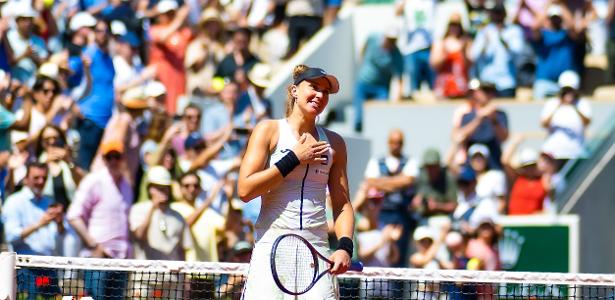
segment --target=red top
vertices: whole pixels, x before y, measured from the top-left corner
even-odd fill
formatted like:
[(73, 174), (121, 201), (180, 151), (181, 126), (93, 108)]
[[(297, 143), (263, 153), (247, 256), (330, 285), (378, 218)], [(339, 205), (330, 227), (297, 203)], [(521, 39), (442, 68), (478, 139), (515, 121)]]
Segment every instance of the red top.
[(524, 177), (518, 177), (514, 183), (511, 191), (508, 212), (509, 210), (509, 215), (517, 215), (534, 214), (543, 210), (543, 202), (547, 195), (547, 191), (545, 189), (540, 178), (535, 179), (531, 179)]

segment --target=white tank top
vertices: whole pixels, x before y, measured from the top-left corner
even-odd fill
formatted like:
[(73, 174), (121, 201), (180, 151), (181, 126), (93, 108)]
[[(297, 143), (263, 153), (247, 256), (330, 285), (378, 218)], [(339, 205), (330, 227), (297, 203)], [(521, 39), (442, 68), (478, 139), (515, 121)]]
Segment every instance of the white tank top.
[[(330, 149), (326, 154), (326, 161), (307, 165), (299, 165), (285, 177), (279, 186), (262, 196), (261, 210), (255, 226), (257, 239), (261, 239), (269, 229), (273, 232), (307, 230), (322, 238), (326, 238), (327, 232), (326, 207), (326, 193), (329, 177), (329, 173), (332, 163), (332, 154)], [(275, 148), (269, 157), (268, 166), (272, 167), (291, 149), (296, 145), (297, 141), (286, 119), (278, 120), (279, 127), (279, 137)], [(318, 141), (328, 141), (327, 136), (322, 128), (317, 126)]]

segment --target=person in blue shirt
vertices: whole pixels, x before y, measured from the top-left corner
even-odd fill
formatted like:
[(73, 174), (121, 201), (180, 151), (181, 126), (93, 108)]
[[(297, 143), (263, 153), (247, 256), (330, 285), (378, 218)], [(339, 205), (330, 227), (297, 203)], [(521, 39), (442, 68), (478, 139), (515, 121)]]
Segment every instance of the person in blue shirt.
[[(59, 255), (60, 249), (59, 242), (65, 231), (65, 223), (63, 211), (63, 205), (56, 203), (50, 198), (43, 195), (43, 190), (46, 182), (48, 170), (45, 164), (34, 162), (28, 164), (24, 187), (20, 191), (9, 196), (3, 208), (2, 220), (5, 225), (5, 233), (10, 249), (18, 254), (31, 255)], [(55, 295), (60, 293), (57, 275), (54, 270), (32, 270), (20, 269), (17, 277), (26, 278), (22, 287), (28, 294), (28, 299), (36, 299), (37, 295)], [(49, 285), (36, 285), (37, 278), (49, 278)]]
[[(354, 127), (357, 132), (362, 132), (363, 116), (363, 105), (366, 100), (370, 99), (385, 100), (389, 100), (389, 88), (391, 83), (391, 79), (395, 76), (399, 81), (398, 87), (402, 86), (402, 75), (404, 68), (403, 58), (401, 53), (396, 44), (399, 33), (399, 27), (391, 24), (384, 34), (376, 34), (372, 35), (368, 38), (363, 51), (363, 61), (359, 68), (355, 90), (355, 94), (353, 102), (355, 113)], [(394, 97), (396, 101), (401, 98), (401, 88), (398, 94)]]
[(571, 70), (578, 73), (581, 67), (575, 59), (575, 41), (578, 37), (578, 29), (575, 29), (574, 22), (570, 13), (564, 6), (555, 4), (550, 6), (547, 10), (547, 21), (542, 18), (538, 18), (532, 32), (532, 45), (537, 56), (537, 61), (533, 95), (535, 99), (543, 99), (549, 96), (553, 96), (560, 90), (557, 82), (559, 77), (564, 71)]
[(523, 49), (524, 43), (523, 32), (519, 26), (505, 23), (506, 11), (503, 4), (499, 4), (490, 9), (490, 16), (491, 22), (483, 28), (479, 30), (470, 49), (469, 58), (473, 62), (476, 73), (478, 79), (485, 81), (497, 78), (494, 82), (496, 90), (496, 97), (514, 97), (517, 85), (516, 78), (516, 60)]
[[(84, 48), (83, 54), (91, 60), (90, 67), (92, 82), (90, 94), (78, 102), (78, 109), (79, 113), (76, 128), (80, 136), (80, 145), (77, 156), (76, 165), (84, 170), (88, 170), (102, 138), (106, 125), (111, 117), (114, 106), (114, 83), (115, 71), (112, 59), (109, 53), (108, 46), (110, 34), (108, 28), (108, 24), (103, 21), (99, 20), (94, 28), (95, 42)], [(81, 59), (72, 66), (75, 73), (79, 73), (84, 67)]]

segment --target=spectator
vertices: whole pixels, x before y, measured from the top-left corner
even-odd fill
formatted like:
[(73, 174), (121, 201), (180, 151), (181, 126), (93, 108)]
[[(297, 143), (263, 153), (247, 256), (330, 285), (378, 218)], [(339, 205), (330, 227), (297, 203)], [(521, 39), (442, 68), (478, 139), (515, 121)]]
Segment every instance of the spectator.
[(279, 6), (274, 9), (273, 21), (271, 25), (263, 34), (260, 40), (260, 45), (258, 55), (263, 61), (271, 66), (275, 69), (282, 64), (289, 47), (288, 29), (288, 25), (285, 19), (283, 8)]
[[(34, 102), (35, 103), (31, 110), (30, 125), (27, 131), (30, 136), (30, 139), (36, 139), (41, 129), (48, 123), (52, 123), (57, 109), (52, 110), (55, 98), (61, 92), (58, 82), (54, 79), (44, 76), (38, 76), (32, 88), (32, 94)], [(22, 118), (23, 116), (23, 110), (18, 110), (15, 117)]]
[(108, 124), (103, 137), (103, 141), (110, 141), (115, 140), (123, 142), (123, 155), (125, 159), (125, 165), (126, 169), (125, 174), (125, 179), (128, 180), (133, 187), (137, 187), (137, 174), (139, 167), (140, 148), (142, 143), (141, 136), (138, 131), (138, 120), (143, 115), (143, 111), (147, 108), (148, 104), (146, 100), (141, 87), (136, 87), (125, 92), (122, 97), (119, 109), (114, 113)]
[(547, 196), (543, 205), (545, 213), (555, 214), (557, 209), (555, 202), (557, 195), (563, 191), (566, 186), (565, 176), (560, 172), (562, 163), (556, 159), (553, 155), (543, 150), (540, 154), (537, 163), (538, 170), (542, 175), (542, 181), (547, 192)]
[(399, 262), (399, 250), (396, 243), (401, 237), (404, 228), (399, 224), (389, 224), (381, 228), (379, 226), (379, 217), (383, 199), (382, 194), (373, 189), (367, 191), (365, 183), (357, 192), (357, 197), (361, 198), (354, 201), (357, 210), (361, 212), (362, 217), (357, 224), (358, 234), (357, 239), (359, 243), (359, 251), (358, 255), (360, 259), (366, 266), (375, 267), (391, 267), (395, 265)]
[(432, 0), (424, 0), (416, 1), (405, 0), (397, 2), (396, 12), (398, 16), (403, 16), (404, 22), (402, 33), (400, 37), (400, 50), (404, 57), (404, 65), (406, 72), (409, 76), (409, 83), (410, 93), (417, 92), (420, 88), (422, 83), (427, 83), (430, 89), (433, 89), (434, 81), (434, 73), (429, 63), (431, 47), (433, 40), (433, 28), (436, 20), (435, 13), (436, 1)]
[(410, 258), (410, 265), (416, 268), (426, 269), (430, 270), (441, 269), (442, 267), (437, 257), (440, 248), (448, 232), (448, 229), (442, 229), (440, 234), (435, 233), (433, 228), (425, 226), (418, 226), (414, 232), (413, 237), (416, 244), (416, 251)]
[(285, 58), (289, 58), (297, 52), (302, 42), (309, 40), (314, 35), (319, 31), (323, 24), (324, 6), (325, 2), (321, 0), (289, 0), (286, 4), (286, 9), (285, 14), (288, 24), (288, 31), (289, 47)]
[(166, 105), (167, 113), (172, 116), (177, 112), (177, 102), (180, 96), (185, 95), (186, 81), (186, 76), (184, 68), (184, 62), (187, 45), (192, 37), (191, 30), (185, 24), (189, 9), (186, 5), (179, 8), (176, 0), (161, 0), (156, 6), (155, 24), (150, 29), (149, 35), (151, 36), (150, 63), (155, 68), (158, 79), (165, 85), (167, 92)]
[(497, 97), (514, 97), (517, 84), (516, 79), (516, 62), (523, 49), (524, 41), (522, 32), (518, 26), (510, 24), (506, 24), (506, 11), (503, 4), (498, 4), (490, 10), (490, 23), (479, 30), (469, 50), (469, 58), (473, 63), (476, 70), (478, 79), (484, 81), (496, 78), (495, 85)]
[(529, 39), (531, 37), (532, 29), (534, 25), (539, 17), (540, 13), (546, 10), (550, 1), (546, 0), (519, 0), (517, 11), (513, 19), (513, 22), (519, 25), (522, 29), (525, 37)]
[[(84, 56), (88, 58), (91, 62), (90, 70), (92, 78), (91, 93), (78, 103), (76, 128), (80, 137), (79, 149), (76, 161), (76, 165), (84, 170), (88, 170), (97, 151), (108, 121), (111, 117), (114, 106), (114, 83), (115, 71), (112, 59), (109, 53), (109, 34), (108, 25), (103, 21), (98, 20), (96, 24), (94, 36), (94, 43), (87, 46), (84, 50)], [(76, 74), (82, 73), (88, 69), (87, 64), (80, 59), (72, 61), (75, 65), (72, 67)]]
[(577, 64), (574, 58), (575, 50), (575, 41), (578, 37), (575, 30), (574, 22), (568, 10), (562, 6), (557, 4), (549, 5), (547, 12), (547, 19), (539, 17), (533, 27), (532, 40), (532, 44), (537, 55), (536, 78), (533, 88), (533, 93), (534, 99), (542, 99), (555, 94), (558, 90), (557, 80), (562, 73), (568, 70), (579, 71), (581, 66)]
[(241, 71), (246, 75), (254, 65), (260, 61), (258, 57), (250, 51), (249, 46), (251, 42), (251, 31), (247, 28), (239, 28), (233, 32), (230, 46), (231, 50), (223, 59), (218, 66), (214, 76), (219, 77), (232, 81), (236, 80), (237, 71)]
[(48, 55), (47, 47), (44, 40), (34, 33), (34, 19), (38, 17), (38, 13), (29, 5), (25, 3), (21, 4), (11, 3), (12, 15), (15, 16), (15, 23), (16, 27), (7, 33), (7, 39), (13, 52), (14, 60), (11, 70), (11, 75), (22, 83), (31, 84), (33, 81), (35, 73), (39, 66), (44, 62)]
[(400, 263), (396, 266), (403, 266), (407, 263), (409, 239), (415, 225), (415, 221), (410, 212), (410, 205), (412, 201), (413, 193), (412, 187), (418, 174), (418, 168), (415, 160), (402, 154), (404, 138), (403, 133), (398, 129), (394, 129), (390, 131), (388, 139), (389, 152), (386, 156), (379, 158), (373, 158), (369, 161), (364, 175), (366, 183), (369, 188), (374, 188), (384, 193), (384, 198), (379, 222), (381, 227), (391, 224), (401, 224), (403, 227), (403, 232), (401, 237), (397, 242), (400, 252)]
[(554, 158), (562, 160), (579, 158), (585, 156), (585, 133), (591, 121), (592, 113), (590, 103), (586, 100), (580, 97), (579, 87), (580, 85), (580, 78), (574, 71), (565, 71), (560, 76), (558, 82), (560, 89), (558, 97), (547, 101), (544, 106), (541, 115), (541, 125), (549, 131), (548, 135), (543, 146), (544, 150), (552, 154)]
[(504, 213), (506, 206), (507, 187), (505, 175), (501, 170), (489, 168), (489, 160), (490, 152), (488, 147), (482, 144), (473, 144), (468, 151), (470, 165), (477, 177), (476, 193), (480, 201), (491, 201), (491, 206), (496, 207), (499, 213)]
[(171, 174), (163, 166), (153, 166), (147, 173), (148, 186), (147, 190), (150, 201), (141, 202), (133, 205), (130, 210), (130, 230), (135, 240), (135, 258), (139, 259), (162, 260), (185, 260), (185, 251), (192, 248), (192, 237), (188, 227), (181, 214), (171, 208), (170, 203), (172, 199), (171, 186)]
[[(238, 88), (238, 84), (232, 82), (225, 85), (219, 95), (219, 103), (215, 104), (205, 111), (203, 131), (205, 138), (208, 143), (213, 143), (219, 141), (229, 129), (233, 130), (233, 134), (225, 146), (218, 159), (230, 162), (239, 157), (247, 145), (247, 140), (252, 129), (256, 124), (256, 117), (254, 109), (249, 101), (243, 103), (239, 102), (240, 96)], [(216, 167), (219, 172), (224, 173), (228, 171), (228, 167)]]
[[(11, 250), (22, 255), (62, 255), (60, 246), (58, 243), (65, 231), (65, 222), (62, 204), (56, 203), (50, 198), (43, 195), (43, 190), (47, 176), (47, 166), (39, 163), (30, 163), (27, 167), (27, 173), (24, 187), (20, 191), (9, 196), (3, 208), (2, 221), (5, 226), (6, 238)], [(36, 294), (43, 293), (47, 295), (56, 295), (61, 293), (58, 283), (58, 276), (55, 270), (43, 269), (19, 269), (18, 274), (30, 278), (22, 288), (28, 293), (28, 299), (36, 299)], [(35, 284), (34, 278), (45, 276), (50, 279), (50, 284), (39, 286)]]
[[(25, 86), (16, 82), (11, 82), (11, 78), (5, 73), (0, 73), (0, 92), (5, 96), (0, 99), (0, 153), (10, 152), (11, 148), (11, 138), (10, 136), (11, 130), (28, 130), (30, 126), (30, 122), (32, 107), (32, 96), (30, 90)], [(13, 112), (13, 106), (17, 99), (23, 99), (22, 109), (23, 113), (21, 118), (17, 119)], [(2, 162), (0, 158), (0, 170), (6, 166), (6, 162)]]
[(203, 11), (200, 18), (198, 31), (196, 38), (190, 42), (186, 50), (186, 56), (184, 62), (184, 66), (186, 70), (187, 82), (187, 93), (190, 95), (208, 95), (214, 93), (211, 85), (214, 74), (218, 65), (225, 56), (223, 38), (224, 24), (222, 20), (219, 16), (219, 12), (212, 8)]
[[(180, 156), (185, 153), (184, 144), (187, 137), (192, 133), (200, 131), (202, 115), (201, 110), (196, 104), (188, 104), (184, 109), (182, 114), (181, 123), (174, 125), (167, 130), (166, 137), (171, 139), (171, 143), (172, 147)], [(163, 142), (165, 139), (163, 136)]]
[(476, 174), (471, 167), (465, 167), (461, 169), (457, 179), (457, 184), (459, 188), (458, 201), (458, 205), (453, 215), (453, 220), (455, 221), (457, 229), (464, 233), (472, 233), (477, 228), (481, 221), (487, 218), (494, 219), (500, 216), (498, 203), (491, 198), (482, 198), (477, 192), (477, 179)]
[[(68, 211), (67, 216), (72, 226), (81, 238), (84, 246), (80, 256), (102, 258), (131, 258), (132, 252), (129, 237), (129, 224), (128, 219), (133, 194), (129, 183), (122, 175), (122, 166), (124, 162), (124, 150), (122, 141), (109, 141), (102, 144), (100, 152), (103, 156), (105, 167), (87, 175), (81, 182), (77, 190), (72, 204)], [(114, 299), (122, 298), (129, 274), (118, 271), (86, 271), (84, 275), (85, 288), (87, 295), (95, 298), (106, 297)]]
[(396, 44), (399, 34), (399, 27), (395, 24), (390, 24), (383, 34), (374, 34), (368, 37), (362, 52), (362, 61), (358, 71), (353, 103), (355, 112), (354, 126), (356, 131), (361, 132), (363, 123), (363, 105), (365, 101), (373, 99), (378, 100), (389, 100), (389, 88), (393, 77), (397, 77), (400, 89), (398, 94), (392, 98), (396, 101), (401, 98), (401, 88), (403, 68), (403, 58)]
[(460, 143), (462, 147), (459, 152), (461, 161), (467, 161), (466, 150), (475, 143), (480, 143), (486, 145), (489, 149), (490, 154), (489, 167), (497, 169), (501, 168), (501, 164), (500, 160), (502, 151), (501, 148), (502, 143), (508, 138), (508, 121), (507, 114), (503, 111), (499, 110), (496, 104), (492, 103), (492, 99), (495, 94), (495, 87), (492, 83), (484, 82), (475, 79), (470, 82), (470, 96), (467, 102), (455, 110), (453, 117), (453, 139), (454, 143)]
[(114, 80), (114, 84), (118, 96), (124, 92), (134, 87), (142, 85), (146, 81), (154, 77), (155, 75), (155, 69), (150, 66), (146, 68), (141, 61), (138, 55), (141, 42), (135, 33), (131, 31), (126, 31), (116, 36), (114, 46), (115, 50), (115, 54), (113, 57), (113, 64), (116, 71), (116, 76)]
[(543, 178), (541, 172), (537, 167), (538, 153), (534, 150), (530, 148), (526, 148), (521, 151), (518, 156), (518, 167), (513, 167), (512, 162), (512, 157), (521, 141), (521, 138), (517, 138), (511, 141), (511, 144), (503, 157), (504, 169), (507, 175), (508, 179), (512, 184), (508, 206), (508, 215), (523, 215), (541, 213), (544, 208), (544, 203), (547, 198), (548, 191), (550, 187), (548, 182)]
[[(218, 154), (230, 136), (231, 132), (229, 129), (220, 141), (208, 146), (202, 136), (197, 132), (193, 133), (186, 139), (185, 146), (186, 151), (184, 155), (178, 157), (177, 165), (182, 173), (194, 171), (199, 175), (202, 189), (209, 192), (215, 185), (219, 181), (226, 175), (218, 172), (210, 163)], [(222, 213), (222, 205), (225, 200), (224, 193), (220, 193), (210, 206), (219, 213)], [(165, 151), (165, 146), (158, 151)]]
[(272, 105), (270, 100), (265, 96), (265, 89), (269, 86), (272, 73), (272, 68), (266, 64), (258, 63), (252, 68), (248, 74), (249, 85), (246, 91), (241, 96), (238, 103), (249, 103), (254, 113), (257, 122), (272, 117)]
[[(213, 188), (204, 192), (206, 199), (202, 201), (203, 191), (200, 179), (196, 172), (189, 172), (183, 174), (179, 179), (181, 195), (180, 199), (176, 202), (171, 203), (171, 208), (181, 214), (189, 228), (194, 242), (191, 248), (186, 250), (186, 261), (201, 261), (218, 262), (219, 258), (217, 248), (217, 241), (221, 233), (224, 229), (225, 221), (224, 217), (209, 207), (216, 198), (222, 187), (222, 182), (216, 183)], [(197, 203), (197, 200), (201, 200), (201, 203)]]
[(57, 202), (63, 205), (65, 211), (69, 207), (74, 197), (77, 185), (84, 174), (80, 172), (80, 170), (74, 166), (72, 159), (72, 151), (67, 144), (66, 136), (60, 128), (54, 125), (47, 125), (40, 130), (40, 134), (37, 142), (36, 153), (39, 161), (46, 164), (49, 170), (44, 189), (44, 194), (52, 198)]
[(435, 92), (438, 97), (453, 98), (463, 97), (466, 93), (468, 88), (468, 73), (469, 63), (467, 59), (466, 53), (471, 43), (464, 31), (461, 21), (461, 16), (456, 13), (451, 15), (448, 24), (444, 37), (440, 40), (435, 41), (431, 49), (430, 60), (430, 65), (435, 71)]
[(457, 188), (455, 178), (447, 168), (442, 166), (438, 150), (431, 148), (423, 152), (422, 167), (419, 174), (416, 186), (416, 194), (413, 199), (412, 205), (417, 212), (423, 217), (430, 217), (436, 215), (449, 215), (453, 213), (457, 205)]
[(480, 260), (482, 270), (491, 271), (499, 270), (501, 269), (500, 265), (499, 254), (497, 246), (498, 238), (498, 229), (491, 219), (483, 219), (478, 226), (476, 230), (476, 236), (469, 241), (466, 252), (467, 257), (476, 258)]
[[(457, 231), (451, 231), (446, 235), (445, 240), (445, 244), (448, 251), (450, 255), (450, 260), (444, 263), (444, 269), (466, 269), (468, 262), (471, 259), (466, 255), (468, 242), (468, 238), (461, 233)], [(463, 289), (459, 292), (468, 292)]]

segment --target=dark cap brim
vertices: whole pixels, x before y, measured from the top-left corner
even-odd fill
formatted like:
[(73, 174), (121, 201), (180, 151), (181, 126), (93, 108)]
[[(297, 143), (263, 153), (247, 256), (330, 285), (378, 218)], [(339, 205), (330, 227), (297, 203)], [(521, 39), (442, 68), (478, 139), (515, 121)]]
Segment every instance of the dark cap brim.
[(309, 68), (300, 75), (294, 82), (295, 85), (297, 85), (303, 81), (308, 80), (313, 80), (324, 77), (328, 81), (330, 86), (330, 91), (329, 89), (330, 94), (336, 94), (339, 90), (339, 83), (338, 79), (334, 76), (330, 74), (328, 74), (323, 70), (319, 68)]

